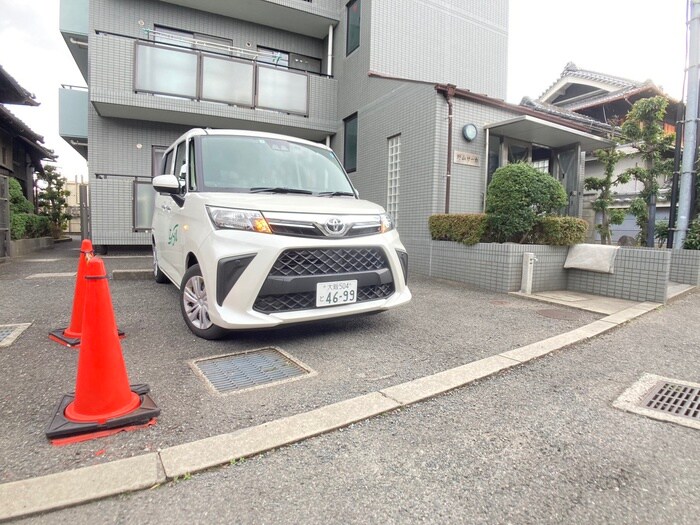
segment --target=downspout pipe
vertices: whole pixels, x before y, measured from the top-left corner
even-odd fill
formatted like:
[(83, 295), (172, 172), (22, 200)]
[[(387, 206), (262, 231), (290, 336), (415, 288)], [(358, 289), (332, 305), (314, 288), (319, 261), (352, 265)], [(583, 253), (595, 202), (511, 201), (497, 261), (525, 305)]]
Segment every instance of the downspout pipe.
[(446, 90), (441, 91), (448, 105), (448, 118), (447, 141), (447, 165), (446, 172), (445, 195), (445, 214), (449, 214), (451, 176), (452, 160), (452, 140), (453, 118), (453, 102), (452, 100), (455, 94), (456, 85), (448, 84)]
[(694, 172), (695, 156), (697, 145), (698, 101), (698, 90), (700, 86), (699, 68), (700, 28), (700, 0), (692, 0), (691, 15), (689, 25), (688, 93), (685, 119), (684, 142), (681, 166), (681, 175), (679, 195), (678, 223), (677, 223), (673, 249), (677, 250), (682, 249), (686, 237), (691, 211), (692, 184)]
[(332, 72), (333, 50), (333, 25), (329, 25), (328, 39), (327, 62), (327, 68), (326, 72), (328, 76), (332, 76)]
[(682, 145), (683, 126), (684, 104), (680, 101), (677, 106), (676, 121), (675, 127), (676, 131), (676, 135), (674, 153), (674, 168), (672, 180), (672, 187), (670, 200), (669, 221), (667, 244), (667, 248), (671, 249), (674, 245), (674, 239), (677, 216), (677, 211), (679, 184), (680, 168)]

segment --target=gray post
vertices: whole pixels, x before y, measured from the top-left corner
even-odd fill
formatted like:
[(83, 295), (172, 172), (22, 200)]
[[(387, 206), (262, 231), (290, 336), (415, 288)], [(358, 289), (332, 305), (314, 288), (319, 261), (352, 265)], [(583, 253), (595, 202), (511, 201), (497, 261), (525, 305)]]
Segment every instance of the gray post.
[(534, 263), (537, 259), (535, 257), (534, 253), (528, 252), (523, 254), (522, 270), (521, 287), (520, 293), (531, 294), (532, 292), (532, 283), (533, 279)]
[(81, 236), (81, 240), (92, 238), (89, 229), (90, 222), (89, 217), (88, 188), (87, 184), (81, 184), (79, 187), (80, 213)]
[(698, 68), (699, 64), (700, 29), (700, 0), (692, 0), (691, 18), (689, 24), (689, 44), (688, 89), (685, 122), (684, 139), (679, 196), (678, 220), (673, 249), (677, 250), (682, 249), (689, 223), (693, 175), (697, 140), (698, 102), (698, 91), (700, 84)]

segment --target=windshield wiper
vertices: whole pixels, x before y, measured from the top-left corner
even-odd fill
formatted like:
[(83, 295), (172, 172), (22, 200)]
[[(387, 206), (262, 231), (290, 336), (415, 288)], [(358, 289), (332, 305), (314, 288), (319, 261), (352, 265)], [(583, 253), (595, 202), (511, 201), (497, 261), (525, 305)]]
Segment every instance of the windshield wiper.
[(278, 193), (286, 193), (307, 194), (309, 195), (313, 193), (312, 191), (308, 190), (292, 188), (280, 187), (255, 187), (250, 189), (250, 193), (259, 193), (263, 192)]
[(350, 196), (355, 197), (355, 194), (351, 192), (339, 191), (323, 191), (325, 192), (320, 192), (319, 191), (318, 196), (326, 196), (330, 197), (339, 196)]

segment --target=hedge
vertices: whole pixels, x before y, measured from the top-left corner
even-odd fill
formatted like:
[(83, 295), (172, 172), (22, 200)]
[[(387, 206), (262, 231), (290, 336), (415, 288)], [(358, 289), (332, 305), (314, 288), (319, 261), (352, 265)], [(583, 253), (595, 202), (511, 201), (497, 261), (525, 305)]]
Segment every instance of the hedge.
[(459, 242), (470, 245), (480, 242), (486, 229), (487, 219), (485, 214), (437, 214), (429, 217), (429, 229), (433, 240), (445, 240)]
[(690, 250), (700, 250), (700, 219), (697, 219), (691, 223), (689, 228), (688, 228), (684, 242), (683, 248)]
[(11, 239), (16, 240), (26, 238), (33, 238), (51, 236), (51, 227), (49, 217), (26, 213), (13, 213), (11, 216)]
[(570, 246), (576, 244), (583, 243), (586, 238), (588, 228), (588, 224), (585, 220), (568, 216), (548, 216), (538, 218), (532, 230), (528, 235), (528, 242), (534, 244), (540, 244), (558, 246)]

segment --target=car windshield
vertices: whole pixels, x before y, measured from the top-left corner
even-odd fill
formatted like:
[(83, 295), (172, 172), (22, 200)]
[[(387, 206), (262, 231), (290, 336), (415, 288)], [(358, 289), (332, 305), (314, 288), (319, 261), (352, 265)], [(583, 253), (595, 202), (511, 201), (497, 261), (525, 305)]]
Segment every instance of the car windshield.
[(285, 193), (305, 193), (322, 194), (326, 196), (333, 194), (354, 195), (351, 185), (333, 153), (326, 149), (275, 138), (236, 136), (209, 135), (201, 138), (201, 163), (203, 174), (203, 183), (205, 191), (231, 191)]

